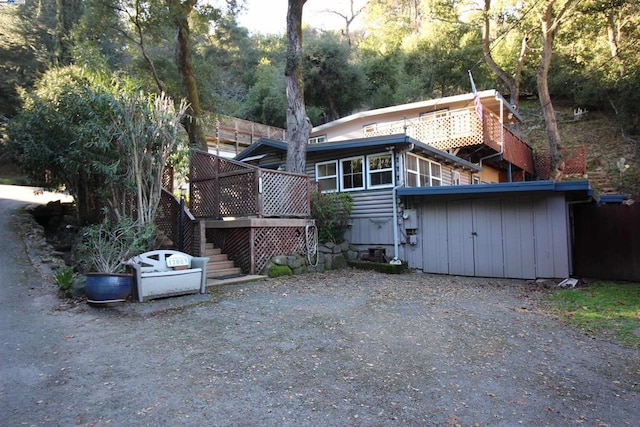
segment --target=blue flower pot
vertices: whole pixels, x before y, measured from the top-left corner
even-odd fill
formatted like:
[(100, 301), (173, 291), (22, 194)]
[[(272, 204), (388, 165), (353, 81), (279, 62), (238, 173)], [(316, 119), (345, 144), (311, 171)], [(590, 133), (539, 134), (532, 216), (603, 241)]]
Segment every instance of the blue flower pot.
[(85, 292), (88, 303), (93, 303), (100, 304), (126, 301), (131, 292), (134, 279), (132, 274), (117, 274), (95, 273), (87, 273), (86, 278)]

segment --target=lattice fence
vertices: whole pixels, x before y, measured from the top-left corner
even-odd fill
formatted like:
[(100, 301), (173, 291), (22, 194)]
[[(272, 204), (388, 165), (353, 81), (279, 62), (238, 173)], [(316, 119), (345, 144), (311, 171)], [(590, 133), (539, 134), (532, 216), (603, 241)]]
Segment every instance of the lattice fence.
[[(179, 249), (181, 245), (180, 238), (180, 202), (172, 194), (163, 189), (158, 211), (155, 222), (158, 229), (164, 233), (173, 243), (172, 248)], [(199, 247), (199, 235), (197, 228), (197, 223), (185, 208), (182, 217), (182, 251), (197, 256)]]
[[(571, 148), (565, 148), (562, 153), (565, 164), (564, 171), (564, 176), (582, 176), (586, 174), (586, 154), (584, 145)], [(549, 179), (550, 175), (550, 165), (551, 163), (549, 151), (541, 151), (535, 153), (534, 157), (536, 173), (539, 179)]]
[(196, 218), (208, 218), (256, 216), (285, 217), (306, 217), (310, 215), (310, 202), (309, 179), (306, 175), (292, 174), (284, 172), (265, 170), (239, 162), (198, 151), (192, 156), (190, 181), (191, 191), (191, 210)]

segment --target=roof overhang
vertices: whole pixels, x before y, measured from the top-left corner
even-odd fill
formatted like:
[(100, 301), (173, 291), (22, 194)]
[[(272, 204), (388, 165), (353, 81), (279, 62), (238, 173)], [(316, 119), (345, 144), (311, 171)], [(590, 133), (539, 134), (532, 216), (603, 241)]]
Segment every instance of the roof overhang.
[(585, 200), (593, 197), (593, 193), (588, 180), (558, 182), (546, 180), (548, 181), (534, 181), (470, 185), (450, 186), (428, 187), (404, 187), (397, 190), (399, 196), (459, 197), (466, 197), (498, 195), (505, 195), (523, 193), (548, 192), (559, 192), (564, 193), (568, 200)]
[[(458, 95), (427, 100), (359, 112), (315, 127), (311, 131), (312, 134), (317, 134), (342, 124), (351, 122), (355, 120), (396, 113), (415, 109), (434, 110), (441, 108), (445, 108), (449, 105), (463, 103), (473, 104), (474, 95), (472, 92)], [(507, 114), (511, 114), (519, 121), (523, 121), (523, 119), (511, 104), (497, 91), (492, 89), (492, 90), (477, 91), (478, 96), (485, 107), (495, 111), (500, 111), (500, 107), (505, 108)]]
[[(341, 141), (307, 144), (307, 154), (327, 152), (338, 152), (347, 150), (360, 149), (380, 148), (390, 150), (412, 150), (417, 148), (426, 153), (427, 155), (440, 162), (454, 165), (463, 169), (467, 169), (476, 172), (482, 170), (481, 167), (445, 152), (434, 148), (415, 139), (402, 134), (397, 134), (393, 135), (381, 136), (374, 137), (353, 139)], [(235, 160), (241, 161), (251, 159), (256, 159), (264, 153), (269, 151), (280, 152), (286, 152), (287, 148), (287, 142), (266, 139), (262, 138), (236, 156)]]

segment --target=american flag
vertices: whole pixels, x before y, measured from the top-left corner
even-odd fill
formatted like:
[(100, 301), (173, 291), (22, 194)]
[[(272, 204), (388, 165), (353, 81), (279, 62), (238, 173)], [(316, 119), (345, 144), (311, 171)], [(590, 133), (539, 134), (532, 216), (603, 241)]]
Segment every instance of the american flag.
[(481, 123), (483, 122), (483, 111), (481, 102), (474, 82), (472, 77), (471, 70), (468, 70), (469, 75), (471, 84), (472, 91), (474, 96), (474, 104), (476, 113)]

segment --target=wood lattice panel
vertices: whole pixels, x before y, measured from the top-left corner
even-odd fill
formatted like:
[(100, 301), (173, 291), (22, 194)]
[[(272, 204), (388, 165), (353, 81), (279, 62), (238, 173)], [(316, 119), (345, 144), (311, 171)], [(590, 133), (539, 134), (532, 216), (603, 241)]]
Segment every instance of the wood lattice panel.
[(309, 181), (306, 176), (278, 173), (265, 171), (261, 174), (262, 180), (263, 202), (263, 216), (276, 216), (307, 217), (310, 213)]
[(283, 217), (308, 217), (310, 213), (309, 179), (307, 175), (265, 170), (233, 160), (223, 158), (204, 152), (197, 152), (192, 155), (190, 179), (191, 209), (196, 218), (208, 218), (256, 216)]
[[(577, 147), (564, 149), (562, 153), (565, 164), (563, 174), (566, 176), (583, 176), (586, 172), (586, 154), (584, 145)], [(550, 175), (550, 156), (547, 150), (544, 152), (539, 152), (535, 154), (535, 167), (536, 173), (540, 179), (549, 179)]]
[(254, 274), (261, 272), (271, 258), (278, 255), (306, 254), (305, 227), (261, 227), (252, 229), (253, 239), (252, 239), (254, 258)]

